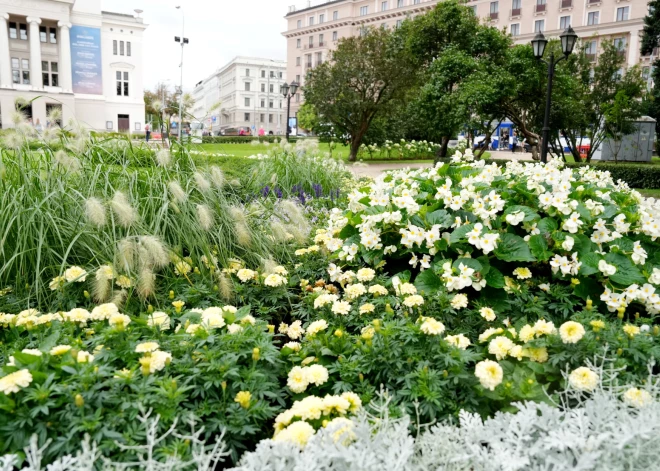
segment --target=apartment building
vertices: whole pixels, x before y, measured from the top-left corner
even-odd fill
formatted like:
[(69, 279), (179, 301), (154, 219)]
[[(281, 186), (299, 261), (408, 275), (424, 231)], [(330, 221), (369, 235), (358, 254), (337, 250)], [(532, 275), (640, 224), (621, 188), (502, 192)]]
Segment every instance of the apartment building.
[[(643, 19), (649, 10), (647, 0), (471, 0), (465, 2), (479, 18), (511, 34), (516, 44), (527, 43), (540, 31), (550, 38), (557, 37), (569, 24), (587, 45), (588, 51), (595, 62), (601, 43), (605, 38), (613, 39), (630, 65), (641, 63), (646, 77), (650, 77), (650, 64), (657, 55), (641, 57), (639, 51)], [(398, 27), (407, 18), (426, 13), (442, 0), (311, 0), (302, 6), (291, 6), (286, 17), (287, 31), (282, 34), (287, 38), (287, 74), (289, 78), (303, 84), (307, 71), (326, 60), (329, 53), (341, 38), (360, 34), (364, 27), (377, 26)], [(303, 99), (300, 91), (292, 101), (292, 115), (298, 110)]]
[(194, 101), (193, 115), (205, 123), (206, 129), (210, 129), (215, 133), (229, 129), (246, 130), (250, 129), (254, 133), (263, 128), (266, 133), (283, 134), (285, 130), (284, 125), (286, 118), (286, 104), (280, 92), (280, 87), (286, 80), (286, 61), (238, 56), (203, 80), (197, 83), (193, 92)]
[(13, 127), (11, 117), (16, 108), (16, 100), (21, 99), (32, 102), (24, 110), (31, 121), (46, 125), (48, 112), (55, 107), (61, 109), (64, 123), (73, 118), (83, 125), (93, 129), (130, 132), (143, 130), (145, 115), (142, 76), (142, 37), (147, 26), (137, 14), (125, 14), (102, 11), (100, 0), (0, 0), (0, 115), (3, 128)]

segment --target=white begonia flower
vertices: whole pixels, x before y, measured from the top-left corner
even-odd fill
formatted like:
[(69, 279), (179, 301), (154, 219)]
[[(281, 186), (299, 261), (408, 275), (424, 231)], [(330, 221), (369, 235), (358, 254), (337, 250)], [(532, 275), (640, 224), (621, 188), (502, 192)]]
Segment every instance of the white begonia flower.
[(579, 229), (583, 224), (583, 222), (580, 218), (580, 213), (574, 212), (568, 217), (570, 218), (565, 219), (562, 225), (562, 229), (563, 229), (573, 234), (577, 233)]
[(567, 236), (565, 240), (562, 243), (562, 248), (567, 251), (571, 251), (574, 245), (574, 240), (571, 236)]
[(611, 276), (615, 274), (617, 270), (615, 266), (607, 263), (605, 260), (600, 260), (598, 266), (599, 271), (600, 271), (606, 276)]
[(505, 218), (506, 222), (511, 225), (513, 226), (517, 226), (519, 224), (524, 220), (525, 216), (524, 212), (519, 211), (514, 213), (508, 214)]

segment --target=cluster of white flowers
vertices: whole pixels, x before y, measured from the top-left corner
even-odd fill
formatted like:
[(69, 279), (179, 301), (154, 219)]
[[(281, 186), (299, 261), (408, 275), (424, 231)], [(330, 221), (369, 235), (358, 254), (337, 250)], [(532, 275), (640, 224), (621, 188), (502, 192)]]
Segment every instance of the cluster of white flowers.
[(305, 391), (310, 384), (319, 386), (325, 383), (329, 377), (328, 370), (322, 365), (315, 364), (310, 366), (296, 366), (292, 368), (288, 375), (287, 386), (295, 393), (301, 393)]

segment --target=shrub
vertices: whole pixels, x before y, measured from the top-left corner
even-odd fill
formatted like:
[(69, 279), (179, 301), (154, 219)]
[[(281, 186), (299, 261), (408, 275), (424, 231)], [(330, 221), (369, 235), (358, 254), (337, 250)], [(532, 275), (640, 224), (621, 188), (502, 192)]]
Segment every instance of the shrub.
[[(235, 136), (206, 136), (202, 137), (202, 144), (239, 144), (250, 143), (254, 141), (260, 142), (279, 143), (286, 136), (278, 135), (256, 136)], [(293, 136), (289, 136), (289, 143), (296, 143), (300, 138)]]

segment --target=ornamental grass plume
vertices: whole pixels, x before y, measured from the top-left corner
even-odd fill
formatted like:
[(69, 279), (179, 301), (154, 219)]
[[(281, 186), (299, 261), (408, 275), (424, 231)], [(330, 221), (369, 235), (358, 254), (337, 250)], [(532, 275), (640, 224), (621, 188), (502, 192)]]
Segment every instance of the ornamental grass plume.
[(90, 223), (98, 228), (103, 227), (106, 223), (106, 210), (102, 202), (98, 198), (94, 197), (89, 197), (85, 202), (85, 212), (87, 219)]
[(249, 229), (247, 224), (238, 222), (235, 224), (236, 240), (239, 245), (244, 248), (250, 248), (252, 244), (252, 237)]
[(178, 181), (172, 181), (168, 183), (168, 189), (170, 193), (174, 198), (177, 202), (182, 203), (186, 202), (188, 198), (188, 194), (183, 189)]
[(126, 238), (119, 241), (115, 255), (115, 264), (119, 267), (121, 271), (130, 272), (135, 268), (135, 261), (137, 257), (137, 247), (135, 241), (131, 238)]
[(232, 219), (237, 223), (241, 223), (245, 224), (247, 221), (247, 215), (244, 208), (239, 206), (231, 206), (228, 211)]
[(293, 224), (294, 224), (301, 228), (307, 227), (307, 221), (303, 214), (299, 205), (291, 200), (284, 200), (281, 205), (282, 209), (286, 214)]
[(163, 167), (168, 167), (171, 163), (171, 155), (169, 150), (167, 149), (161, 149), (157, 152), (156, 153), (155, 158), (158, 166)]
[(203, 193), (208, 192), (211, 188), (211, 184), (205, 176), (199, 172), (195, 172), (194, 177), (198, 190)]
[(139, 274), (137, 286), (137, 291), (139, 296), (143, 299), (154, 296), (156, 290), (155, 281), (155, 275), (153, 271), (148, 267), (144, 267)]
[(210, 170), (210, 174), (213, 185), (219, 190), (223, 189), (225, 182), (225, 177), (223, 171), (219, 167), (215, 166), (211, 166)]
[(110, 302), (110, 303), (115, 304), (120, 310), (123, 306), (125, 301), (128, 295), (128, 293), (126, 290), (122, 289), (123, 290), (116, 291)]
[(120, 225), (124, 227), (129, 227), (137, 221), (138, 217), (137, 213), (133, 207), (130, 204), (125, 194), (121, 191), (117, 191), (110, 203), (112, 209)]
[(78, 173), (81, 167), (81, 163), (79, 159), (69, 155), (66, 151), (60, 150), (54, 153), (53, 159), (57, 166), (61, 168), (65, 171), (71, 173)]
[(14, 149), (20, 149), (23, 144), (23, 139), (15, 132), (11, 132), (4, 136), (4, 144), (7, 148)]
[(13, 112), (12, 112), (10, 116), (10, 120), (13, 125), (16, 126), (26, 123), (27, 119), (27, 114), (21, 110), (17, 110)]
[(198, 221), (203, 230), (208, 231), (213, 227), (214, 222), (214, 218), (213, 214), (211, 210), (207, 205), (203, 204), (197, 204), (196, 207)]
[(169, 264), (169, 259), (168, 252), (165, 246), (159, 238), (155, 236), (148, 235), (138, 237), (138, 243), (141, 249), (140, 256), (140, 266), (152, 268), (162, 268)]
[(285, 227), (281, 222), (277, 221), (273, 221), (270, 225), (271, 232), (276, 241), (283, 242), (287, 241), (288, 237), (288, 233)]
[(221, 296), (225, 301), (230, 301), (233, 297), (233, 285), (230, 279), (226, 274), (219, 272), (218, 281), (218, 289)]
[(62, 118), (62, 111), (60, 107), (51, 107), (47, 115), (47, 120), (51, 123), (55, 123), (61, 120)]

